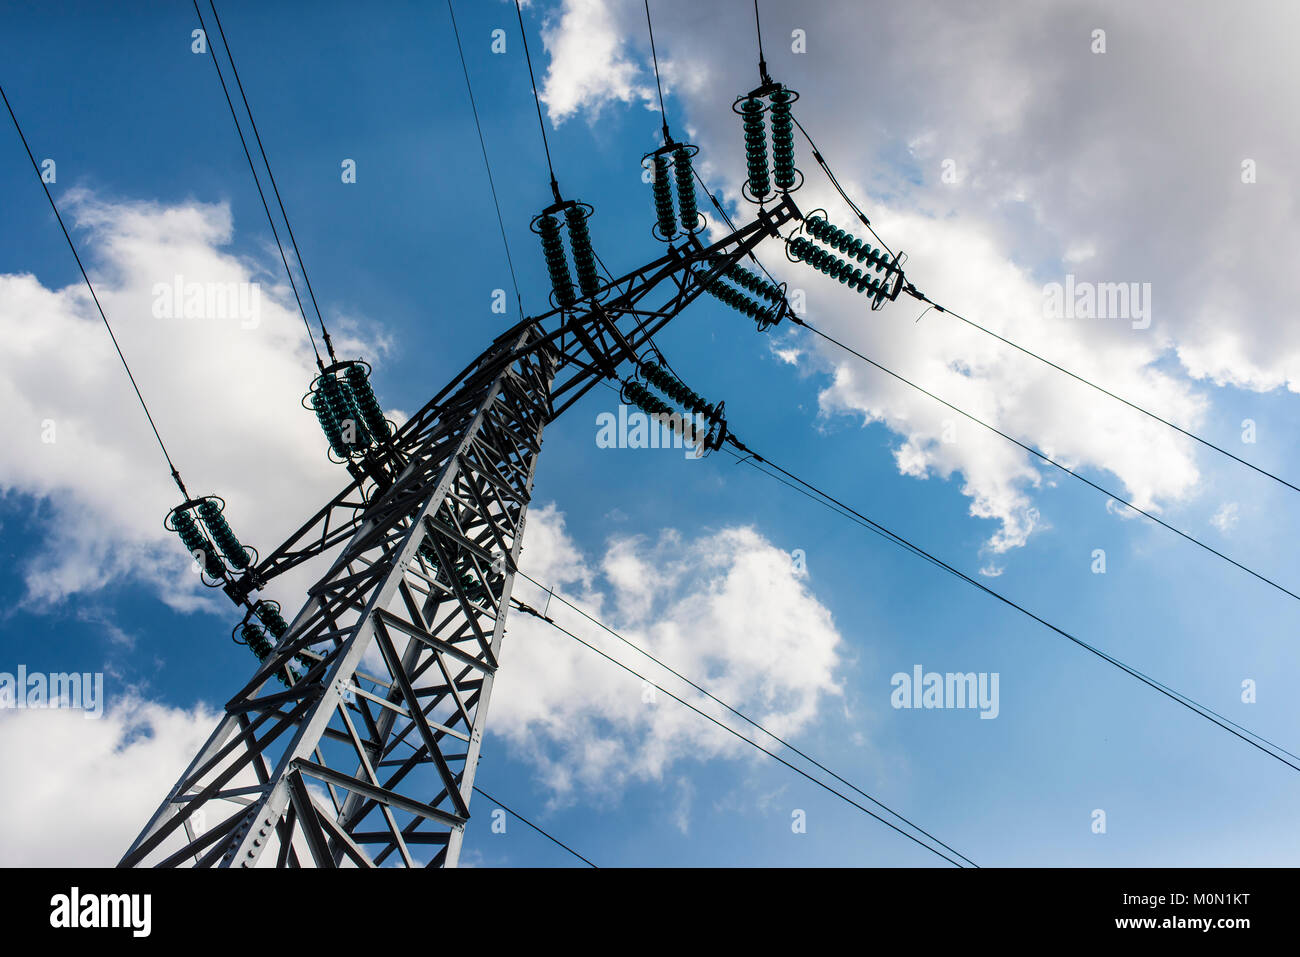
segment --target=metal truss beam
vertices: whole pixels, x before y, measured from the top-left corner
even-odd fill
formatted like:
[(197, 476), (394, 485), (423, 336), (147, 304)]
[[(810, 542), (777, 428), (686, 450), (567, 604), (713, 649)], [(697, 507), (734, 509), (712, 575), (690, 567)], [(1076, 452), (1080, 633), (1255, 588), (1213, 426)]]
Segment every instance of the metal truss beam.
[[(566, 410), (601, 379), (614, 374), (705, 289), (723, 270), (747, 257), (764, 239), (778, 235), (777, 229), (802, 215), (787, 195), (753, 221), (706, 247), (693, 235), (657, 259), (604, 285), (593, 300), (583, 300), (571, 309), (556, 309), (522, 322), (505, 333), (404, 424), (393, 440), (400, 449), (422, 444), (447, 445), (456, 442), (458, 423), (445, 407), (449, 397), (478, 378), (491, 374), (490, 361), (504, 361), (501, 349), (518, 339), (522, 329), (533, 325), (542, 330), (541, 336), (520, 348), (535, 349), (547, 346), (558, 349), (557, 371), (565, 374), (551, 394), (563, 402), (552, 410), (551, 419)], [(240, 587), (244, 595), (296, 566), (329, 552), (348, 540), (364, 519), (369, 502), (390, 482), (386, 465), (376, 461), (321, 509), (246, 576)], [(648, 302), (660, 287), (669, 289), (668, 298), (655, 307)], [(716, 269), (709, 262), (715, 257), (721, 261)]]
[[(230, 700), (220, 724), (122, 860), (122, 865), (177, 864), (253, 867), (271, 850), (276, 864), (381, 866), (394, 861), (408, 866), (456, 863), (475, 774), (543, 427), (552, 413), (549, 394), (558, 356), (551, 347), (524, 348), (541, 337), (533, 326), (483, 358), (483, 375), (471, 375), (444, 403), (440, 424), (400, 450), (409, 463), (392, 485), (370, 502), (344, 548), (251, 681)], [(300, 676), (289, 666), (306, 663)]]
[(787, 195), (751, 223), (706, 247), (694, 234), (654, 261), (610, 282), (590, 299), (521, 322), (502, 336), (401, 427), (388, 444), (350, 467), (354, 480), (258, 566), (225, 588), (238, 602), (287, 570), (328, 554), (334, 557), (285, 633), (250, 681), (227, 703), (222, 721), (124, 856), (120, 866), (304, 866), (456, 865), (461, 847), (543, 428), (597, 384), (637, 358), (657, 334), (721, 274), (800, 213)]

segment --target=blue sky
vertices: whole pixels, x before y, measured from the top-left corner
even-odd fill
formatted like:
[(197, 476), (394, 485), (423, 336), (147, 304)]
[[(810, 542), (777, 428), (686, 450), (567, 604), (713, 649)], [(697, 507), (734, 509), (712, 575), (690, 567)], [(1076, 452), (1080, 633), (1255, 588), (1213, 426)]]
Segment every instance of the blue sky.
[[(701, 684), (734, 682), (744, 706), (788, 725), (799, 746), (982, 865), (1270, 865), (1296, 858), (1293, 772), (1004, 606), (720, 454), (698, 463), (671, 451), (596, 448), (596, 417), (616, 400), (599, 388), (548, 430), (534, 495), (538, 524), (567, 543), (569, 566), (525, 539), (524, 566), (602, 604), (609, 624), (679, 650)], [(1297, 280), (1274, 256), (1299, 230), (1286, 99), (1253, 98), (1217, 134), (1221, 155), (1189, 148), (1214, 137), (1191, 89), (1177, 89), (1192, 28), (1170, 3), (1135, 15), (1114, 4), (1065, 4), (1007, 27), (1008, 6), (977, 13), (928, 3), (870, 24), (850, 9), (809, 11), (776, 1), (762, 5), (770, 71), (802, 93), (796, 111), (887, 241), (910, 251), (909, 274), (921, 289), (1289, 479), (1300, 474), (1293, 429), (1300, 343), (1288, 310)], [(58, 294), (81, 280), (12, 129), (0, 154), (6, 199), (0, 256), (0, 320), (17, 346), (0, 372), (14, 407), (0, 501), (0, 552), (6, 556), (0, 671), (104, 671), (109, 712), (101, 722), (70, 723), (53, 713), (0, 714), (0, 741), (23, 770), (0, 786), (0, 807), (34, 814), (30, 836), (4, 835), (11, 862), (114, 862), (253, 663), (227, 636), (237, 617), (185, 578), (183, 550), (156, 527), (175, 500), (159, 455), (86, 304)], [(3, 12), (3, 83), (38, 158), (57, 159), (59, 200), (168, 443), (190, 487), (227, 495), (236, 532), (266, 552), (344, 481), (296, 400), (311, 380), (310, 354), (211, 63), (189, 49), (194, 11), (182, 3), (62, 4)], [(658, 341), (692, 389), (727, 406), (729, 426), (749, 445), (1051, 621), (1294, 751), (1297, 611), (1292, 600), (1148, 522), (1116, 516), (1096, 492), (961, 423), (953, 450), (935, 438), (948, 412), (784, 328), (769, 337), (717, 302), (697, 302)], [(251, 3), (230, 1), (221, 14), (321, 306), (342, 344), (372, 361), (384, 408), (413, 412), (518, 315), (490, 311), (493, 289), (512, 289), (445, 6)], [(768, 759), (722, 745), (668, 700), (639, 710), (640, 685), (602, 661), (598, 689), (544, 671), (591, 655), (533, 622), (512, 622), (499, 686), (477, 783), (601, 865), (927, 865), (943, 863)], [(927, 386), (1294, 589), (1294, 494), (973, 333), (904, 299), (874, 314), (768, 242), (759, 258), (808, 297), (808, 318)], [(617, 274), (661, 254), (639, 161), (658, 135), (640, 4), (563, 2), (524, 10), (564, 195), (593, 203), (595, 248)], [(460, 2), (456, 9), (526, 311), (544, 309), (546, 270), (527, 221), (549, 201), (546, 169), (512, 4)], [(740, 223), (754, 212), (737, 194), (744, 149), (730, 102), (757, 79), (748, 4), (652, 3), (673, 131), (700, 144), (702, 168)], [(170, 327), (140, 307), (170, 244), (260, 279), (276, 306), (264, 333)], [(692, 601), (731, 598), (718, 576), (800, 548), (807, 575), (770, 570), (773, 600), (824, 618), (754, 637), (761, 661), (693, 616)], [(1042, 286), (1071, 272), (1100, 281), (1152, 281), (1157, 305), (1151, 331), (1113, 320), (1049, 320), (1034, 312)], [(890, 676), (917, 666), (1000, 675), (1000, 712), (892, 709)], [(1284, 8), (1265, 4), (1200, 54), (1207, 85), (1252, 84)], [(568, 866), (574, 859), (518, 823), (493, 835), (483, 801), (465, 842), (465, 864)], [(800, 202), (851, 228), (802, 142)], [(71, 463), (38, 441), (42, 420), (66, 421)], [(944, 59), (944, 44), (998, 35), (982, 54)], [(1259, 183), (1239, 183), (1239, 158), (1259, 158)], [(48, 807), (72, 809), (86, 828), (70, 834)], [(149, 787), (121, 779), (132, 761), (150, 769)], [(620, 749), (618, 760), (583, 752), (583, 739)], [(1110, 52), (1089, 52), (1093, 28), (1107, 28)], [(342, 160), (356, 160), (357, 183), (340, 182)], [(489, 50), (495, 28), (507, 31), (506, 53)], [(1106, 810), (1107, 833), (1092, 833), (1093, 809)], [(1258, 683), (1258, 702), (1241, 702), (1244, 679)], [(806, 30), (809, 53), (793, 52), (793, 30)], [(955, 185), (940, 178), (947, 157), (962, 174)], [(808, 833), (792, 833), (793, 811), (806, 811)], [(1243, 419), (1255, 421), (1258, 442), (1241, 442)]]

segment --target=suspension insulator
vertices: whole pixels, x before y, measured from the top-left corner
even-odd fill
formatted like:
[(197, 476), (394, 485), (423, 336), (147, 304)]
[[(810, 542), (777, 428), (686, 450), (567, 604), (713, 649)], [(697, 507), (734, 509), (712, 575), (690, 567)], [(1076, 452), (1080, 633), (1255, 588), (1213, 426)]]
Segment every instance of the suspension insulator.
[(765, 311), (762, 306), (742, 293), (720, 281), (716, 280), (705, 286), (708, 292), (725, 304), (753, 319), (757, 322)]
[[(772, 304), (777, 305), (784, 301), (784, 295), (780, 288), (768, 280), (757, 275), (735, 262), (725, 269), (724, 275), (744, 288)], [(713, 257), (710, 261), (716, 267), (723, 262), (722, 257)]]
[(343, 439), (341, 426), (338, 417), (322, 390), (313, 393), (311, 401), (312, 408), (325, 435), (331, 448), (338, 457), (347, 458), (349, 450)]
[(884, 293), (884, 284), (831, 253), (820, 248), (805, 237), (799, 236), (792, 240), (789, 247), (792, 255), (860, 293), (868, 293), (874, 296)]
[[(449, 589), (454, 591), (451, 578), (439, 563), (437, 552), (433, 545), (432, 538), (426, 537), (421, 543), (417, 550), (419, 555), (433, 570), (435, 579)], [(480, 600), (484, 592), (463, 564), (456, 571), (456, 581), (469, 599), (474, 600)]]
[(267, 636), (265, 630), (255, 622), (246, 622), (241, 629), (241, 636), (244, 642), (256, 656), (262, 662), (273, 650), (273, 643)]
[[(351, 447), (358, 453), (364, 452), (372, 443), (372, 437), (359, 403), (347, 378), (335, 375), (335, 379), (342, 397), (342, 403), (347, 411), (341, 423), (344, 427), (344, 437), (347, 438), (347, 422), (352, 424), (354, 442)], [(385, 423), (383, 435), (387, 435), (387, 427)]]
[(726, 431), (725, 423), (721, 422), (720, 409), (708, 409), (704, 414), (716, 427), (710, 434), (704, 435), (693, 420), (662, 401), (638, 381), (630, 381), (625, 384), (624, 392), (629, 400), (661, 425), (679, 434), (689, 444), (707, 450), (717, 449)]
[(703, 415), (712, 420), (717, 418), (717, 410), (709, 406), (707, 402), (665, 368), (657, 363), (647, 362), (641, 366), (641, 371), (646, 381), (653, 385), (666, 395), (690, 411)]
[(696, 195), (691, 153), (687, 147), (679, 146), (674, 152), (673, 169), (676, 181), (679, 214), (683, 232), (694, 232), (699, 220), (696, 204)]
[(207, 497), (198, 504), (198, 511), (200, 518), (223, 555), (232, 567), (242, 570), (249, 566), (249, 557), (226, 521), (216, 500)]
[(594, 297), (601, 284), (597, 270), (594, 252), (587, 224), (587, 213), (581, 206), (573, 205), (565, 209), (565, 217), (568, 225), (570, 241), (579, 284), (584, 297)]
[[(275, 650), (276, 645), (289, 628), (281, 614), (278, 602), (262, 598), (252, 607), (252, 615), (236, 628), (239, 638), (255, 655), (261, 663)], [(290, 687), (290, 682), (286, 674), (286, 670), (283, 666), (276, 669), (275, 676), (283, 686)], [(309, 671), (314, 663), (296, 654), (293, 661)], [(290, 668), (288, 673), (297, 678), (302, 676)]]
[(774, 179), (779, 190), (788, 191), (795, 187), (796, 173), (794, 165), (794, 148), (793, 125), (790, 107), (791, 93), (782, 87), (771, 94), (772, 106), (772, 147)]
[(212, 578), (224, 578), (226, 569), (212, 544), (203, 533), (188, 510), (179, 508), (170, 514), (174, 528), (188, 552), (199, 561), (204, 571)]
[(683, 416), (652, 393), (639, 382), (633, 381), (626, 384), (625, 391), (628, 398), (640, 409), (653, 417), (670, 417), (670, 422), (681, 422)]
[(278, 641), (288, 631), (288, 625), (283, 617), (278, 603), (267, 599), (262, 599), (257, 602), (253, 609), (254, 613), (265, 626), (273, 638)]
[[(243, 624), (240, 629), (240, 634), (243, 641), (257, 657), (259, 662), (263, 662), (273, 651), (275, 644), (264, 628), (257, 623), (249, 621)], [(284, 672), (283, 667), (276, 670), (276, 677), (283, 686), (289, 687), (290, 683)], [(298, 657), (297, 661), (305, 666), (308, 664)]]
[(559, 229), (559, 222), (554, 216), (544, 215), (537, 221), (536, 226), (539, 233), (549, 275), (556, 300), (561, 307), (573, 306), (577, 300), (564, 251)]
[(341, 459), (347, 459), (370, 443), (363, 419), (353, 405), (350, 389), (331, 372), (322, 374), (315, 382), (311, 400), (312, 407), (334, 453)]
[(891, 265), (890, 255), (883, 250), (866, 243), (840, 228), (835, 226), (822, 217), (814, 215), (805, 219), (805, 227), (809, 233), (826, 244), (844, 253), (854, 260), (874, 266), (878, 273)]
[(481, 602), (491, 593), (485, 582), (477, 581), (473, 575), (466, 568), (462, 567), (457, 575), (461, 589), (469, 600)]
[(751, 96), (742, 104), (744, 134), (748, 174), (748, 183), (753, 199), (761, 202), (771, 190), (769, 176), (765, 130), (763, 115), (764, 106), (760, 100)]
[(653, 158), (653, 193), (658, 227), (664, 241), (672, 240), (677, 231), (677, 223), (672, 200), (672, 183), (669, 178), (668, 163), (664, 154), (656, 154)]
[(382, 443), (389, 437), (389, 427), (368, 378), (365, 367), (359, 363), (353, 363), (348, 366), (345, 374), (347, 385), (354, 403), (364, 422), (369, 438), (378, 443)]

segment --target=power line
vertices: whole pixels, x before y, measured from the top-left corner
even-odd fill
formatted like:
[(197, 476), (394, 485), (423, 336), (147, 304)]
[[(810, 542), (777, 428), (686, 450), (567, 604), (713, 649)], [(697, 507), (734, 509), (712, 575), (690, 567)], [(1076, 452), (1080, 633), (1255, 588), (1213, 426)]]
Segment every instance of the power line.
[[(1218, 445), (1097, 384), (1002, 336), (964, 316), (935, 302), (921, 292), (910, 281), (903, 284), (903, 291), (937, 311), (946, 314), (1105, 395), (1143, 414), (1213, 450), (1299, 493), (1300, 487), (1285, 479), (1230, 452)], [(892, 256), (893, 252), (876, 231), (866, 216), (843, 188), (806, 130), (796, 117), (792, 117), (796, 125), (807, 141), (814, 157), (840, 196), (850, 207), (883, 248)]]
[(937, 311), (951, 316), (985, 334), (1002, 342), (1095, 390), (1147, 416), (1213, 450), (1299, 493), (1300, 487), (1285, 479), (1230, 452), (1216, 444), (1130, 401), (1026, 348), (955, 312), (935, 302), (920, 292), (909, 282), (904, 287), (904, 291), (920, 301), (927, 303)]
[[(978, 867), (974, 862), (915, 823), (878, 800), (778, 735), (716, 696), (686, 676), (636, 644), (558, 593), (552, 588), (546, 588), (549, 594), (638, 653), (651, 661), (758, 730), (884, 810), (906, 823), (917, 831), (973, 866)], [(521, 570), (515, 572), (539, 588), (546, 587)]]
[[(925, 560), (930, 560), (927, 556), (898, 542), (846, 511), (813, 495), (805, 489), (776, 474), (758, 468), (765, 474), (799, 494), (817, 503), (878, 536), (888, 543), (912, 552)], [(753, 456), (748, 454), (742, 455), (725, 445), (719, 451), (733, 457), (737, 464), (752, 464)], [(655, 352), (666, 367), (681, 379), (662, 353), (656, 347)], [(621, 396), (620, 390), (604, 380), (599, 380), (600, 384), (607, 388), (617, 396)]]
[(190, 497), (178, 471), (169, 454), (150, 411), (99, 300), (74, 243), (45, 181), (25, 135), (1, 84), (0, 93), (47, 199), (72, 253), (117, 354), (166, 461), (172, 478), (187, 501)]
[[(905, 538), (893, 532), (839, 500), (749, 449), (730, 434), (727, 439), (745, 454), (739, 455), (729, 449), (723, 449), (736, 458), (738, 464), (745, 464), (826, 508), (934, 566), (966, 582), (1039, 623), (1146, 684), (1292, 769), (1300, 772), (1300, 763), (1294, 764), (1278, 755), (1284, 755), (1300, 762), (1300, 756), (1174, 689), (1134, 667), (1063, 630), (999, 593), (967, 575)], [(777, 472), (770, 471), (762, 466), (769, 466)]]
[(265, 150), (247, 98), (229, 45), (215, 5), (215, 0), (208, 0), (239, 92), (250, 122), (261, 157), (266, 169), (293, 248), (321, 328), (323, 340), (332, 361), (337, 361), (333, 350), (331, 341), (312, 286), (286, 210), (282, 200)]
[(589, 866), (598, 870), (598, 866), (570, 847), (495, 798), (476, 785), (472, 789), (491, 802), (497, 805), (526, 825), (541, 834), (549, 840)]
[(478, 113), (461, 41), (451, 0), (446, 0), (473, 115), (491, 193), (495, 207), (508, 265), (517, 299), (520, 316), (524, 315), (520, 290), (512, 260), (500, 204), (496, 189)]
[[(324, 363), (315, 342), (314, 336), (301, 299), (272, 215), (255, 167), (235, 109), (216, 55), (215, 50), (209, 50), (210, 54), (231, 114), (234, 121), (241, 144), (276, 243), (302, 318), (309, 335), (309, 339), (319, 368), (324, 369)], [(207, 31), (197, 0), (191, 0), (205, 36)]]
[[(714, 193), (710, 190), (697, 169), (693, 168), (695, 178), (715, 209), (719, 214), (732, 232), (736, 231), (734, 223)], [(749, 259), (754, 262), (774, 286), (781, 285), (758, 259), (752, 248), (748, 253)]]
[(1300, 600), (1300, 595), (1227, 555), (1215, 548), (1073, 470), (1034, 447), (1023, 442), (911, 381), (796, 316), (791, 315), (792, 321), (868, 364), (916, 390), (1053, 466), (1203, 549), (1296, 600)]
[[(1020, 441), (973, 415), (947, 401), (850, 347), (844, 343), (825, 333), (791, 313), (791, 318), (794, 323), (807, 329), (883, 372), (895, 378), (976, 423), (1007, 440), (1051, 465), (1063, 471), (1087, 485), (1111, 498), (1189, 541), (1219, 558), (1242, 570), (1279, 591), (1296, 600), (1300, 600), (1300, 595), (1287, 588), (1276, 581), (1256, 571), (1188, 533), (1159, 518), (1155, 515), (1137, 506), (1132, 502), (1094, 482), (1057, 461), (1036, 448)], [(845, 200), (854, 210), (860, 219), (878, 240), (884, 248), (889, 249), (878, 235), (867, 219), (839, 185), (838, 181), (821, 156), (811, 138), (800, 124), (801, 130), (807, 138), (817, 160), (822, 165), (830, 179)], [(709, 191), (707, 186), (697, 172), (696, 176), (714, 206), (727, 222), (731, 225), (730, 219), (714, 195)], [(932, 563), (947, 568), (944, 564), (923, 551), (913, 548), (908, 548), (915, 554)], [(751, 252), (750, 257), (775, 285), (773, 277)], [(797, 491), (803, 491), (775, 475), (771, 476)], [(949, 311), (926, 299), (932, 306), (940, 311)], [(844, 517), (850, 517), (846, 512), (839, 508), (834, 509)], [(1214, 712), (1209, 712), (1225, 721), (1229, 720)], [(1290, 754), (1276, 745), (1271, 745), (1284, 753)], [(875, 528), (868, 527), (873, 531), (880, 532)], [(1199, 441), (1204, 441), (1193, 435)], [(965, 321), (964, 317), (957, 316)], [(1278, 479), (1288, 485), (1284, 480)], [(1126, 400), (1120, 399), (1128, 404)]]
[(758, 46), (760, 74), (763, 85), (769, 84), (771, 80), (768, 74), (766, 62), (764, 57), (761, 34), (761, 21), (759, 13), (758, 0), (754, 0), (753, 5), (755, 18)]
[(519, 0), (515, 0), (516, 11), (522, 38), (538, 120), (550, 175), (550, 180), (553, 193), (558, 203), (560, 199), (558, 184), (555, 176), (544, 124), (540, 108), (540, 102), (530, 55), (528, 49), (527, 40)]
[[(600, 869), (594, 863), (563, 842), (489, 794), (476, 784), (472, 786), (472, 789), (516, 818), (554, 843), (593, 868)], [(422, 750), (404, 738), (400, 738), (399, 742), (414, 751)]]
[(666, 143), (670, 138), (659, 69), (649, 6), (649, 0), (644, 0), (645, 9), (656, 82), (663, 123), (662, 127)]
[(846, 795), (732, 728), (621, 662), (518, 599), (512, 599), (517, 609), (547, 622), (567, 636), (705, 718), (718, 727), (771, 757), (808, 780), (831, 793), (915, 843), (958, 867), (963, 867), (960, 863), (862, 805)]
[(892, 257), (894, 252), (877, 233), (869, 220), (843, 188), (831, 168), (805, 128), (799, 121), (797, 117), (791, 114), (791, 118), (807, 142), (815, 160), (832, 185), (841, 197), (857, 216), (859, 220), (871, 233), (876, 240)]
[[(755, 461), (752, 455), (740, 455), (729, 449), (723, 449), (736, 459), (738, 464), (745, 464), (805, 497), (821, 505), (854, 524), (866, 529), (889, 543), (899, 547), (945, 572), (950, 572), (949, 567), (931, 555), (906, 541), (890, 537), (857, 513), (850, 510), (846, 511), (838, 502), (820, 498), (778, 474), (762, 467), (764, 463)], [(1300, 756), (1267, 739), (1208, 707), (1196, 705), (1221, 721), (1267, 744), (1281, 753), (1300, 761)], [(1174, 695), (1181, 696), (1181, 694), (1152, 678), (1155, 684)]]
[(756, 463), (752, 454), (742, 455), (724, 447), (723, 451), (735, 458), (737, 464), (747, 464), (801, 495), (829, 509), (844, 518), (874, 534), (890, 544), (897, 546), (942, 569), (941, 565), (927, 554), (904, 543), (889, 537), (851, 512), (847, 511), (835, 504), (819, 498), (800, 486), (777, 474), (761, 467), (761, 463)]
[(1260, 735), (1241, 726), (1185, 695), (1166, 686), (1135, 668), (1068, 632), (966, 574), (803, 479), (751, 450), (732, 435), (727, 439), (750, 456), (751, 460), (766, 464), (791, 480), (878, 530), (928, 561), (1023, 614), (1082, 648), (1120, 669), (1292, 769), (1300, 772), (1300, 764), (1292, 764), (1276, 752), (1300, 760), (1294, 755)]

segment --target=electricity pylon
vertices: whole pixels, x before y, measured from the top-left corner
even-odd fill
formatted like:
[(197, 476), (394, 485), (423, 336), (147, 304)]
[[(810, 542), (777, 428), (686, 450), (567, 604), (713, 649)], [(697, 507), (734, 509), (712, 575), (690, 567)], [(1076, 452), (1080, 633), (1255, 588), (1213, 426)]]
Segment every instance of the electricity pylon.
[[(120, 866), (360, 866), (455, 866), (459, 858), (537, 461), (544, 428), (596, 385), (638, 359), (659, 331), (727, 270), (799, 213), (787, 194), (747, 224), (706, 248), (693, 233), (653, 262), (602, 286), (597, 295), (517, 323), (383, 444), (349, 467), (354, 481), (283, 544), (226, 589), (239, 601), (289, 569), (316, 558), (329, 559), (328, 569), (308, 591), (308, 599), (251, 680), (232, 697), (218, 726), (123, 857)], [(670, 293), (660, 306), (649, 305), (653, 294), (666, 287)]]

